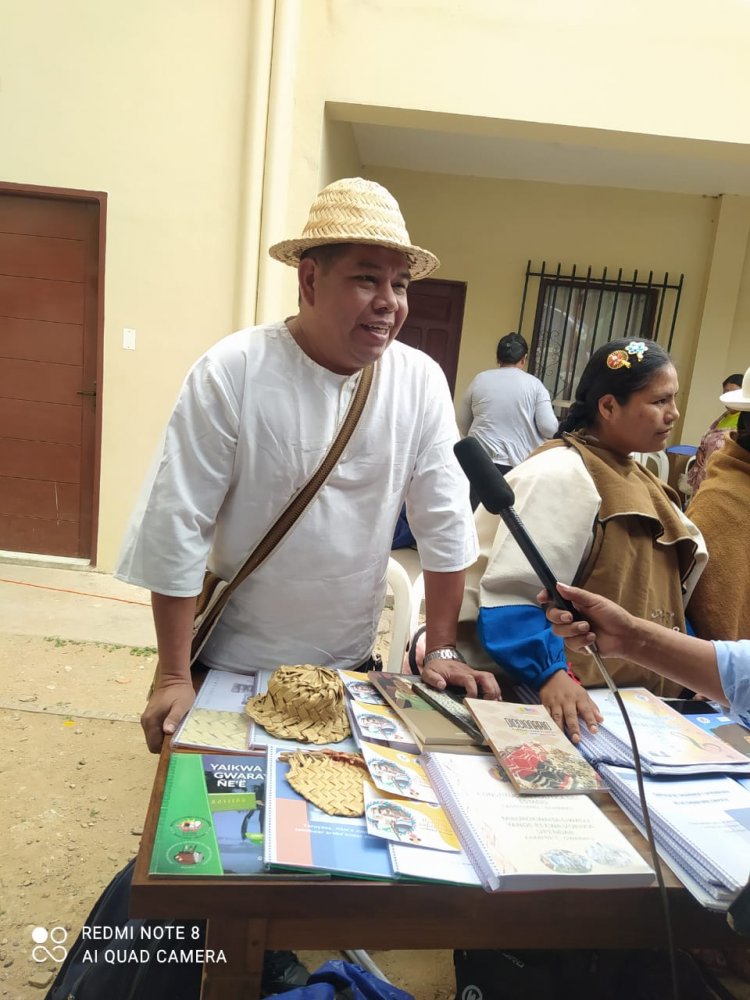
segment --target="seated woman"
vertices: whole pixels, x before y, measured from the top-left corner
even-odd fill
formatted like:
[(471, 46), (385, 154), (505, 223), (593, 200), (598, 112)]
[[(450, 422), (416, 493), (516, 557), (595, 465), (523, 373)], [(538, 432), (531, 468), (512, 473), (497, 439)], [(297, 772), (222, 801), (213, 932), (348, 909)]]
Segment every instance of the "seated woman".
[(698, 636), (708, 640), (737, 640), (750, 637), (750, 537), (748, 533), (748, 512), (750, 508), (750, 367), (745, 374), (741, 389), (728, 392), (721, 396), (721, 401), (734, 410), (738, 418), (737, 430), (728, 435), (723, 447), (714, 454), (701, 488), (688, 507), (687, 515), (698, 527), (706, 539), (710, 560), (693, 593), (688, 610), (691, 622)]
[[(736, 409), (731, 408), (729, 404), (725, 404), (725, 411), (713, 421), (702, 437), (694, 462), (687, 473), (687, 483), (693, 495), (697, 492), (707, 473), (707, 462), (714, 452), (722, 448), (727, 438), (728, 433), (736, 429), (739, 415)], [(724, 395), (741, 389), (742, 379), (741, 374), (732, 374), (724, 379), (721, 387)]]
[[(631, 613), (685, 633), (685, 607), (707, 558), (701, 534), (680, 510), (677, 494), (630, 457), (632, 451), (651, 452), (663, 449), (678, 415), (675, 399), (679, 382), (670, 357), (656, 342), (619, 340), (601, 346), (591, 356), (576, 391), (574, 402), (555, 440), (542, 446), (506, 476), (515, 493), (515, 508), (558, 580), (573, 583), (610, 598)], [(567, 656), (561, 639), (553, 634), (536, 598), (540, 585), (513, 538), (500, 521), (479, 589), (478, 635), (490, 656), (516, 679), (531, 685), (559, 724), (565, 723), (574, 741), (578, 739), (578, 713), (592, 727), (598, 715), (584, 688), (603, 685), (592, 658), (576, 652)], [(623, 657), (610, 662), (610, 670), (619, 685), (642, 685), (661, 695), (676, 695), (682, 688)], [(583, 687), (568, 673), (569, 666)]]

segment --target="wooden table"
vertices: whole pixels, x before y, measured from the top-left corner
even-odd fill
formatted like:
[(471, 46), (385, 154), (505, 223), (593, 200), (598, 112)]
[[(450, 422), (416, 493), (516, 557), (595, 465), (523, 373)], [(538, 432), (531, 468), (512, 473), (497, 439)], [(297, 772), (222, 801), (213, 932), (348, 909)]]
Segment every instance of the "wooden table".
[[(664, 946), (665, 929), (657, 887), (611, 890), (567, 890), (487, 893), (478, 888), (402, 882), (374, 882), (338, 879), (313, 882), (284, 879), (223, 877), (190, 879), (148, 877), (148, 870), (170, 753), (165, 741), (155, 780), (133, 879), (130, 912), (133, 917), (208, 919), (206, 949), (224, 949), (226, 964), (205, 964), (201, 997), (205, 1000), (245, 1000), (258, 995), (264, 949), (309, 949), (337, 951), (346, 949), (559, 948), (624, 948)], [(684, 946), (728, 946), (738, 942), (723, 916), (702, 909), (669, 871), (665, 869), (676, 944)], [(615, 804), (607, 801), (603, 809), (649, 861), (648, 845)]]

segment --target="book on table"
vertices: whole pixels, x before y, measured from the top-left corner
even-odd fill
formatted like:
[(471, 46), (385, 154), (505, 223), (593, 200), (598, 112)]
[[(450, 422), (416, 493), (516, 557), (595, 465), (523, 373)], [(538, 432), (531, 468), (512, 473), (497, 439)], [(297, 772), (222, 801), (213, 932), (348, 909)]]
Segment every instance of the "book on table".
[[(725, 911), (750, 879), (750, 782), (746, 779), (735, 780), (724, 775), (700, 775), (684, 778), (644, 777), (646, 799), (657, 849), (660, 855), (701, 904), (710, 909)], [(643, 817), (634, 770), (602, 764), (602, 772), (615, 799), (637, 828), (643, 831)]]
[(426, 752), (422, 759), (427, 773), (452, 822), (464, 849), (485, 888), (490, 891), (568, 888), (612, 888), (650, 885), (654, 876), (652, 870), (626, 838), (587, 795), (571, 795), (552, 797), (520, 796), (493, 757)]
[(481, 744), (485, 743), (485, 738), (465, 704), (466, 692), (453, 689), (438, 690), (420, 680), (413, 680), (412, 685), (421, 697), (449, 719), (459, 728), (465, 731), (476, 743)]
[[(681, 715), (645, 688), (628, 688), (620, 691), (635, 734), (644, 774), (672, 776), (715, 773), (734, 774), (750, 774), (750, 759), (719, 738), (703, 732), (686, 717)], [(622, 714), (614, 697), (608, 689), (589, 689), (588, 693), (604, 717), (595, 735), (582, 726), (579, 747), (586, 758), (596, 766), (602, 763), (627, 767), (634, 767), (632, 751)]]
[(330, 874), (373, 879), (390, 879), (393, 875), (387, 841), (368, 834), (365, 817), (345, 817), (329, 815), (301, 796), (286, 780), (289, 764), (278, 759), (277, 748), (269, 748), (266, 793), (264, 860), (271, 870), (315, 871)]
[(691, 723), (704, 732), (718, 738), (732, 747), (744, 756), (750, 758), (750, 729), (743, 721), (741, 716), (728, 713), (724, 707), (711, 703), (712, 707), (719, 710), (706, 713), (698, 712), (687, 717)]
[(547, 795), (593, 793), (606, 791), (601, 778), (555, 723), (547, 710), (543, 706), (467, 698), (465, 704), (475, 720), (515, 789), (521, 794), (543, 794)]
[(263, 850), (263, 816), (265, 800), (266, 758), (260, 755), (173, 753), (170, 758), (148, 874), (178, 876), (257, 875), (264, 873)]
[(415, 737), (420, 748), (436, 744), (447, 746), (476, 746), (478, 741), (438, 710), (423, 697), (421, 692), (412, 682), (411, 678), (401, 675), (384, 672), (372, 672), (367, 676)]

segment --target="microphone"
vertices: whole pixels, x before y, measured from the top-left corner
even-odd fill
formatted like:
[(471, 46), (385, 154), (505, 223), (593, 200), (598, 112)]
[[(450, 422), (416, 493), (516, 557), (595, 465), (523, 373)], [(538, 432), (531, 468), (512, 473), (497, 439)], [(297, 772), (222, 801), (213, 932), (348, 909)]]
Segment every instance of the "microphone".
[(569, 600), (565, 599), (557, 589), (557, 580), (514, 509), (514, 492), (478, 440), (472, 437), (466, 437), (454, 444), (454, 453), (480, 501), (490, 513), (499, 515), (518, 544), (530, 565), (558, 608), (570, 612), (576, 620), (582, 620), (580, 615)]

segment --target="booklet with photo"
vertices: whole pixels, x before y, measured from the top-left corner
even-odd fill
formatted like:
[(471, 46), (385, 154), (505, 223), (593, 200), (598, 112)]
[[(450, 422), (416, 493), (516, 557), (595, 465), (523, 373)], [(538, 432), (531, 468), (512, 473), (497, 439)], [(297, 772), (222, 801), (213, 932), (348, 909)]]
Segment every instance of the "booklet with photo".
[(355, 671), (340, 670), (340, 675), (347, 692), (351, 699), (365, 704), (386, 705), (385, 701), (381, 695), (367, 678), (366, 674)]
[(370, 773), (370, 777), (376, 787), (388, 793), (407, 798), (434, 803), (439, 801), (420, 763), (417, 755), (362, 741), (360, 745), (360, 750)]
[(401, 798), (376, 790), (368, 781), (364, 783), (366, 829), (371, 835), (400, 843), (412, 844), (437, 851), (460, 851), (460, 844), (446, 814), (439, 804), (418, 802)]
[(401, 746), (415, 748), (412, 734), (401, 720), (388, 705), (365, 704), (355, 700), (350, 700), (348, 704), (351, 714), (355, 720), (363, 739), (367, 741), (385, 741), (390, 746)]
[(604, 783), (596, 772), (555, 723), (544, 706), (466, 698), (465, 703), (491, 747), (495, 756), (519, 794), (541, 794), (548, 795), (605, 792)]
[(543, 797), (518, 795), (494, 757), (486, 757), (430, 752), (423, 755), (424, 766), (470, 860), (488, 891), (557, 888), (609, 888), (650, 885), (653, 879), (653, 871), (626, 838), (587, 795), (574, 795)]

